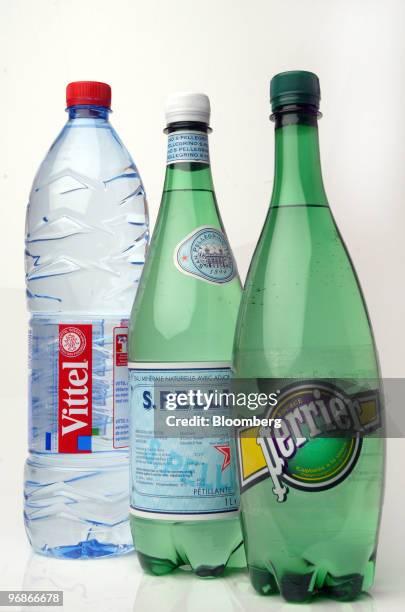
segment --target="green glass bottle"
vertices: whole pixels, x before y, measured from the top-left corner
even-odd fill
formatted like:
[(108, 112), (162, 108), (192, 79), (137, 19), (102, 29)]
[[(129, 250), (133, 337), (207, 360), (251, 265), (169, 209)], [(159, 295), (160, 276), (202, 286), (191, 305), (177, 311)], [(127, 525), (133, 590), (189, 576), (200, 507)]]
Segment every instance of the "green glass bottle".
[[(305, 601), (318, 591), (339, 599), (350, 599), (372, 586), (383, 485), (384, 440), (377, 430), (381, 422), (378, 389), (378, 362), (368, 314), (355, 272), (330, 210), (322, 181), (317, 124), (320, 95), (318, 78), (311, 72), (295, 71), (276, 75), (271, 82), (272, 118), (275, 122), (275, 176), (270, 208), (251, 264), (242, 298), (234, 345), (234, 368), (237, 378), (256, 380), (255, 385), (279, 391), (277, 406), (271, 410), (271, 416), (283, 419), (282, 440), (260, 428), (243, 431), (238, 439), (238, 454), (241, 485), (241, 512), (248, 566), (253, 586), (262, 594), (279, 592), (289, 601)], [(354, 424), (359, 412), (366, 416), (363, 429), (370, 435), (360, 435)], [(346, 426), (351, 435), (340, 435)]]
[(155, 574), (164, 574), (182, 565), (189, 565), (199, 576), (218, 576), (227, 565), (238, 566), (245, 564), (238, 508), (239, 500), (235, 457), (230, 455), (231, 440), (222, 437), (181, 438), (179, 434), (159, 436), (154, 418), (164, 409), (165, 394), (183, 388), (199, 388), (203, 382), (226, 380), (231, 376), (232, 345), (241, 292), (241, 287), (235, 263), (223, 228), (216, 201), (209, 162), (208, 139), (210, 107), (208, 97), (202, 94), (178, 94), (169, 98), (166, 111), (168, 140), (168, 160), (162, 200), (157, 221), (131, 317), (129, 336), (132, 476), (131, 501), (131, 527), (136, 548), (143, 568)]

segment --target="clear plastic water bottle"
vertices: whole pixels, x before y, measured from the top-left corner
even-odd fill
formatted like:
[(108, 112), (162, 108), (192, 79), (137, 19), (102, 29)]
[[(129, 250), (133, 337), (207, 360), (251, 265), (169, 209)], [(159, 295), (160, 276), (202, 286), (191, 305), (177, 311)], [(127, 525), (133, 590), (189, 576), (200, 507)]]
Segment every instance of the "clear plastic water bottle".
[(95, 82), (75, 82), (67, 86), (68, 121), (50, 149), (35, 178), (27, 210), (25, 259), (28, 308), (31, 314), (29, 338), (30, 371), (29, 390), (29, 456), (25, 466), (24, 505), (25, 526), (32, 546), (38, 552), (58, 557), (78, 558), (105, 556), (127, 552), (133, 548), (128, 521), (129, 478), (128, 473), (128, 413), (127, 322), (143, 265), (148, 237), (148, 216), (144, 189), (136, 166), (109, 121), (111, 90), (107, 84)]

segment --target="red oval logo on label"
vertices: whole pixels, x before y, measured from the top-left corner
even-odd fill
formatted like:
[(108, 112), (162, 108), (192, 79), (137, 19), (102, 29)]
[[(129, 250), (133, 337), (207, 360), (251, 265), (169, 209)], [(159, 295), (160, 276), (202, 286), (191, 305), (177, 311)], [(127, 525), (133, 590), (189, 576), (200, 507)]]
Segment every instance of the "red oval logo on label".
[(75, 327), (66, 327), (60, 332), (59, 339), (59, 345), (60, 351), (64, 356), (72, 358), (72, 357), (76, 357), (82, 354), (86, 347), (86, 339), (84, 334), (79, 328)]

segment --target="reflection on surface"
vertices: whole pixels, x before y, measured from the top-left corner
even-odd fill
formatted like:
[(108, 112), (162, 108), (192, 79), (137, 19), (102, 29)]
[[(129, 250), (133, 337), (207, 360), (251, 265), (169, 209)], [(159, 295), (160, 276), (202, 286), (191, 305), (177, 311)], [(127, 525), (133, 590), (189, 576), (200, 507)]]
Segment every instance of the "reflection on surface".
[[(87, 612), (130, 612), (134, 600), (140, 577), (139, 565), (135, 554), (108, 559), (86, 560), (64, 560), (45, 557), (36, 554), (32, 554), (27, 564), (22, 589), (27, 590), (62, 590), (64, 594), (63, 612), (79, 612), (83, 610)], [(23, 607), (22, 612), (29, 610), (38, 611), (39, 607)]]
[(376, 608), (372, 597), (367, 594), (362, 595), (357, 601), (343, 604), (323, 598), (317, 598), (310, 604), (287, 604), (279, 595), (266, 597), (256, 594), (251, 586), (247, 573), (242, 571), (229, 572), (226, 576), (218, 579), (198, 579), (192, 574), (180, 570), (168, 575), (159, 577), (144, 575), (137, 590), (133, 612), (146, 612), (150, 610), (164, 610), (164, 612), (273, 612), (299, 612), (321, 612), (326, 608), (331, 612), (376, 612)]
[[(331, 612), (376, 612), (384, 609), (384, 602), (378, 607), (370, 595), (364, 595), (357, 601), (343, 604), (320, 598), (307, 605), (286, 604), (279, 595), (266, 597), (256, 594), (245, 571), (229, 571), (224, 577), (216, 579), (204, 579), (196, 577), (190, 572), (179, 570), (165, 576), (158, 577), (143, 574), (135, 554), (115, 558), (83, 561), (75, 560), (60, 560), (32, 554), (28, 561), (22, 586), (22, 590), (64, 590), (64, 608), (53, 608), (69, 612), (148, 612), (158, 610), (166, 612), (322, 612), (326, 609)], [(21, 608), (21, 612), (40, 610), (33, 606)]]
[(245, 581), (247, 577), (245, 573), (239, 571), (221, 578), (213, 579), (202, 579), (189, 572), (179, 570), (162, 577), (143, 575), (136, 596), (133, 612), (143, 612), (149, 610), (164, 610), (164, 612), (214, 612), (218, 611), (225, 612), (242, 612), (244, 609), (239, 601), (235, 592), (235, 581)]

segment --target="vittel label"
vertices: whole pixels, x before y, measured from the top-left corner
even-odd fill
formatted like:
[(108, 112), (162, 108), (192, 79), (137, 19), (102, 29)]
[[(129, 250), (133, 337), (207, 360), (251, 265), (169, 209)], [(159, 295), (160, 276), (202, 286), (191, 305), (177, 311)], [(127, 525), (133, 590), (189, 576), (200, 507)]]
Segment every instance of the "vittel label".
[(92, 419), (92, 325), (59, 325), (59, 382), (58, 395), (59, 399), (58, 406), (58, 450), (62, 453), (91, 453)]
[(187, 388), (199, 389), (202, 383), (212, 384), (214, 388), (229, 388), (230, 368), (205, 364), (129, 364), (131, 425), (131, 473), (132, 477), (131, 512), (137, 516), (172, 519), (177, 516), (183, 520), (195, 520), (207, 518), (222, 518), (238, 511), (239, 499), (236, 472), (236, 461), (232, 436), (229, 431), (205, 436), (193, 436), (192, 430), (173, 430), (173, 436), (159, 437), (155, 429), (158, 412), (175, 417), (183, 417), (193, 411), (192, 406), (178, 405), (176, 409), (168, 412), (165, 405), (167, 397), (176, 390)]
[(355, 467), (361, 452), (363, 435), (375, 430), (380, 426), (380, 414), (378, 393), (374, 391), (367, 391), (350, 396), (334, 385), (315, 381), (293, 384), (282, 390), (276, 407), (271, 409), (271, 418), (282, 418), (282, 429), (278, 435), (263, 428), (244, 428), (239, 431), (238, 442), (238, 458), (240, 469), (241, 487), (243, 491), (267, 479), (271, 480), (272, 491), (278, 503), (288, 502), (289, 487), (308, 492), (317, 492), (334, 487), (347, 478)]
[(211, 226), (202, 226), (191, 233), (182, 241), (176, 246), (174, 254), (174, 262), (179, 271), (183, 273), (206, 281), (212, 283), (217, 283), (221, 284), (229, 282), (235, 277), (237, 272), (235, 263), (225, 235), (219, 230)]
[(83, 320), (58, 323), (53, 318), (33, 317), (31, 321), (29, 362), (31, 381), (29, 443), (30, 450), (42, 453), (93, 453), (127, 448), (129, 435), (128, 400), (127, 340), (128, 332), (126, 319), (107, 319)]
[(175, 163), (186, 162), (196, 162), (208, 164), (210, 163), (209, 157), (208, 138), (207, 134), (203, 132), (189, 131), (176, 131), (168, 135), (167, 165)]

